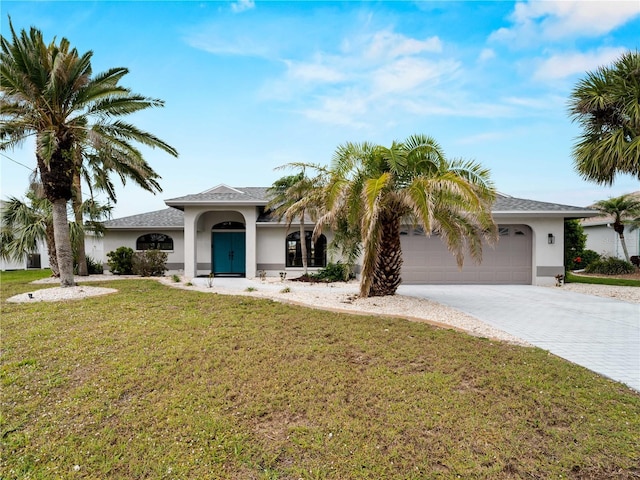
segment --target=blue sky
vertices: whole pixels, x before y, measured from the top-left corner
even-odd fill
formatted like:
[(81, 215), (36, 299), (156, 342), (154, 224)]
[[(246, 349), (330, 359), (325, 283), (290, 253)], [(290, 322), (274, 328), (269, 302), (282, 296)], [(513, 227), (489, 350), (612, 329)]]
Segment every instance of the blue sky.
[[(90, 2), (2, 1), (1, 33), (7, 37), (9, 14), (17, 30), (34, 26), (42, 30), (46, 40), (65, 37), (81, 52), (92, 50), (94, 73), (121, 65), (131, 70), (121, 83), (137, 93), (164, 100), (167, 105), (132, 116), (132, 122), (158, 136), (179, 150), (178, 160), (160, 151), (146, 151), (146, 159), (162, 177), (163, 192), (154, 196), (129, 183), (119, 190), (114, 218), (164, 208), (164, 199), (200, 192), (221, 183), (236, 186), (268, 186), (288, 172), (274, 169), (286, 163), (302, 161), (329, 164), (336, 147), (342, 143), (368, 141), (385, 145), (418, 132), (435, 137), (450, 158), (474, 159), (489, 168), (498, 191), (512, 196), (579, 206), (640, 189), (637, 179), (621, 175), (611, 189), (582, 180), (574, 171), (570, 151), (580, 128), (567, 116), (567, 100), (574, 85), (586, 72), (611, 63), (625, 50), (640, 49), (640, 3), (636, 1), (438, 2), (316, 2), (102, 1)], [(36, 166), (31, 142), (19, 149), (0, 154), (1, 197), (23, 196), (28, 184), (29, 168)]]

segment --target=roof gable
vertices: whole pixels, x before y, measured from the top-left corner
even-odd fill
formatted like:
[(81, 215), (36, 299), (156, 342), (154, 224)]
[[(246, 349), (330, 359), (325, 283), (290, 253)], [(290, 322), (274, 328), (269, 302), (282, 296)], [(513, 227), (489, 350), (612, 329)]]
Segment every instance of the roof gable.
[(197, 194), (193, 194), (166, 200), (167, 205), (182, 209), (186, 206), (191, 205), (217, 205), (252, 204), (258, 206), (266, 205), (268, 201), (267, 187), (248, 187), (236, 188), (222, 184)]
[(214, 187), (202, 193), (213, 194), (242, 194), (243, 192), (235, 188), (229, 186), (225, 184), (221, 184), (219, 185)]

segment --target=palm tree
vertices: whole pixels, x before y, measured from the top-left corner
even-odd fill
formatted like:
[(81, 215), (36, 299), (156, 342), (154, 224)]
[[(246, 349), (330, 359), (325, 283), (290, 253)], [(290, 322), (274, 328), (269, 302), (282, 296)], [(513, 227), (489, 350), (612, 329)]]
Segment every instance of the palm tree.
[(26, 202), (14, 197), (10, 197), (2, 203), (1, 219), (2, 231), (2, 243), (0, 247), (0, 255), (3, 259), (21, 261), (27, 254), (37, 252), (39, 242), (44, 241), (48, 249), (49, 263), (53, 275), (58, 277), (59, 273), (57, 262), (53, 231), (52, 212), (51, 203), (42, 197), (38, 197), (34, 189), (26, 193)]
[[(73, 188), (72, 207), (76, 224), (81, 224), (86, 210), (86, 201), (82, 201), (82, 186), (83, 182), (89, 187), (91, 200), (94, 201), (94, 190), (106, 193), (110, 202), (117, 203), (114, 185), (110, 177), (110, 173), (117, 173), (124, 186), (128, 178), (145, 190), (154, 194), (163, 191), (158, 182), (160, 176), (141, 158), (133, 158), (125, 156), (117, 156), (108, 149), (97, 151), (93, 148), (90, 143), (85, 141), (76, 151), (76, 160), (77, 168), (74, 175)], [(84, 247), (84, 231), (80, 229), (80, 234), (76, 240), (74, 247), (78, 264), (78, 275), (83, 276), (88, 275), (88, 269)]]
[(318, 202), (316, 202), (318, 190), (322, 178), (322, 174), (312, 178), (306, 177), (306, 168), (311, 167), (322, 173), (322, 168), (316, 165), (299, 163), (292, 163), (279, 168), (296, 167), (301, 170), (296, 174), (283, 177), (275, 181), (269, 190), (270, 200), (266, 208), (272, 210), (272, 214), (280, 221), (284, 218), (288, 230), (295, 219), (299, 219), (299, 227), (303, 272), (306, 276), (308, 270), (308, 253), (305, 229), (305, 220), (307, 213), (316, 218)]
[(53, 205), (53, 226), (61, 286), (73, 286), (73, 256), (67, 216), (67, 203), (73, 196), (73, 185), (79, 169), (78, 148), (97, 156), (103, 161), (121, 162), (125, 159), (135, 165), (146, 165), (141, 153), (131, 142), (137, 142), (150, 147), (157, 147), (177, 157), (175, 149), (159, 139), (118, 118), (144, 109), (163, 105), (163, 101), (138, 95), (117, 84), (129, 71), (124, 68), (114, 68), (92, 77), (91, 61), (92, 51), (81, 55), (63, 38), (57, 45), (54, 40), (46, 46), (41, 32), (33, 28), (18, 35), (10, 22), (11, 41), (1, 36), (0, 71), (0, 104), (3, 122), (0, 128), (0, 150), (12, 148), (24, 141), (29, 135), (36, 135), (36, 161), (45, 196)]
[(491, 215), (490, 208), (495, 197), (495, 191), (489, 179), (489, 172), (474, 162), (458, 160), (449, 161), (445, 157), (440, 146), (429, 136), (415, 135), (402, 142), (395, 142), (388, 148), (366, 143), (347, 143), (337, 148), (332, 161), (331, 174), (324, 193), (326, 213), (318, 220), (319, 229), (324, 223), (335, 227), (341, 224), (358, 233), (362, 244), (363, 254), (360, 291), (362, 297), (393, 295), (401, 281), (402, 256), (400, 238), (401, 222), (408, 222), (422, 226), (426, 232), (437, 232), (462, 267), (466, 249), (474, 260), (481, 261), (483, 240), (492, 241), (496, 239), (496, 227)]
[[(37, 184), (32, 184), (32, 188), (25, 195), (25, 201), (12, 197), (2, 204), (2, 210), (0, 214), (2, 242), (0, 249), (0, 256), (5, 259), (20, 261), (26, 254), (37, 252), (38, 242), (44, 242), (48, 250), (50, 268), (54, 276), (59, 276), (53, 230), (52, 207), (50, 202), (39, 194)], [(81, 240), (84, 244), (85, 231), (88, 231), (101, 236), (104, 232), (102, 221), (110, 216), (112, 208), (109, 204), (103, 205), (92, 199), (82, 202), (80, 210), (80, 220), (69, 223), (70, 237), (74, 246), (74, 257), (79, 260), (79, 251), (76, 247)]]
[(630, 174), (640, 178), (640, 54), (637, 50), (625, 53), (611, 66), (598, 68), (595, 72), (591, 72), (575, 86), (570, 98), (569, 112), (573, 119), (581, 125), (583, 131), (573, 149), (573, 156), (576, 169), (586, 179), (602, 184), (612, 185), (617, 173)]
[(634, 223), (634, 217), (640, 216), (640, 200), (628, 194), (617, 197), (599, 201), (594, 204), (594, 207), (601, 212), (601, 216), (613, 216), (613, 229), (618, 235), (622, 246), (626, 261), (629, 263), (630, 259), (624, 235), (625, 223)]

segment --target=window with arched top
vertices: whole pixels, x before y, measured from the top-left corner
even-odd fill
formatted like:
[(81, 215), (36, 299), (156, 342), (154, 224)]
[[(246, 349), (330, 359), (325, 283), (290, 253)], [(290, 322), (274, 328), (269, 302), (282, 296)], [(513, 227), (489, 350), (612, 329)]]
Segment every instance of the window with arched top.
[[(325, 235), (320, 235), (314, 243), (312, 240), (313, 231), (305, 231), (305, 239), (307, 251), (307, 267), (326, 267), (326, 249), (327, 241)], [(286, 267), (303, 267), (302, 256), (302, 251), (300, 237), (300, 232), (293, 232), (286, 237)]]
[(174, 246), (173, 239), (169, 236), (165, 234), (155, 233), (149, 233), (151, 234), (146, 234), (139, 237), (136, 242), (136, 250), (166, 250), (170, 251), (174, 250)]

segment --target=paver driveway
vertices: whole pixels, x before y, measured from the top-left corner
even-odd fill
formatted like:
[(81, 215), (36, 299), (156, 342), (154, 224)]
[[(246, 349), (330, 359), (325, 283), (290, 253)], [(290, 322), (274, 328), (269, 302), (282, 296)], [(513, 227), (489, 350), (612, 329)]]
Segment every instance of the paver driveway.
[(398, 294), (427, 298), (463, 311), (490, 325), (520, 338), (552, 353), (640, 391), (640, 304), (576, 293), (557, 288), (517, 285), (401, 285)]

